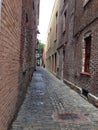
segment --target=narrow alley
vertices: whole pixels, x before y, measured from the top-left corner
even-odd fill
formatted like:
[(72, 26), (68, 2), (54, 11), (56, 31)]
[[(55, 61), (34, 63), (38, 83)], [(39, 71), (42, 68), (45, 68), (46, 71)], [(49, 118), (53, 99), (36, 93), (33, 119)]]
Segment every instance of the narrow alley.
[(0, 0), (0, 130), (98, 130), (98, 0), (31, 0)]
[(98, 109), (93, 106), (93, 105), (89, 103), (83, 98), (81, 96), (71, 89), (61, 81), (59, 80), (49, 72), (45, 69), (40, 67), (41, 68), (37, 68), (37, 71), (35, 71), (31, 82), (27, 92), (26, 97), (23, 104), (20, 109), (20, 110), (16, 119), (12, 125), (12, 128), (9, 130), (98, 130)]

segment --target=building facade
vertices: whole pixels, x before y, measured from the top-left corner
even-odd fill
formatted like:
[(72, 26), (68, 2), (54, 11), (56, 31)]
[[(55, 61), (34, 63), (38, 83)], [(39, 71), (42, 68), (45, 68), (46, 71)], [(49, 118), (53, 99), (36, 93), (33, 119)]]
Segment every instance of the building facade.
[(75, 19), (74, 37), (75, 39), (75, 66), (78, 66), (76, 67), (75, 68), (75, 81), (76, 85), (80, 86), (85, 94), (89, 93), (89, 92), (98, 97), (98, 16), (97, 11), (98, 13), (98, 6), (97, 8), (98, 2), (97, 0), (86, 0), (79, 2), (76, 0), (76, 4)]
[(47, 51), (46, 54), (46, 65), (48, 69), (56, 75), (57, 72), (57, 68), (56, 70), (57, 66), (57, 49), (56, 51), (57, 45), (57, 37), (58, 33), (57, 35), (58, 29), (58, 12), (59, 4), (59, 0), (56, 0), (54, 5), (53, 10), (50, 21), (47, 34), (47, 38), (46, 51)]
[[(98, 13), (97, 15), (98, 10), (97, 5), (98, 5), (98, 1), (96, 0), (80, 0), (82, 1), (74, 0), (64, 0), (60, 1), (56, 0), (54, 7), (57, 8), (58, 15), (57, 22), (56, 21), (54, 26), (53, 23), (49, 24), (48, 32), (49, 32), (50, 28), (51, 27), (55, 27), (57, 23), (57, 37), (56, 44), (52, 42), (55, 35), (54, 32), (50, 37), (47, 33), (47, 35), (46, 56), (47, 67), (50, 71), (54, 73), (53, 68), (54, 65), (55, 67), (55, 75), (66, 83), (70, 84), (70, 86), (74, 86), (72, 88), (76, 87), (76, 90), (83, 94), (86, 98), (91, 97), (95, 99), (97, 99), (98, 95), (98, 42), (97, 44), (98, 38)], [(50, 22), (51, 21), (54, 21), (55, 17), (52, 16)], [(55, 53), (56, 51), (56, 55), (53, 58), (53, 51)], [(55, 13), (53, 9), (52, 15)], [(56, 60), (52, 60), (52, 59), (55, 59)]]
[(33, 1), (35, 0), (1, 0), (0, 9), (0, 60), (0, 129), (3, 130), (7, 130), (10, 125), (12, 120), (22, 101), (23, 101), (26, 90), (27, 87), (31, 79), (33, 72), (35, 68), (35, 51), (36, 45), (37, 39), (36, 41), (37, 33), (37, 29), (39, 14), (39, 0)]

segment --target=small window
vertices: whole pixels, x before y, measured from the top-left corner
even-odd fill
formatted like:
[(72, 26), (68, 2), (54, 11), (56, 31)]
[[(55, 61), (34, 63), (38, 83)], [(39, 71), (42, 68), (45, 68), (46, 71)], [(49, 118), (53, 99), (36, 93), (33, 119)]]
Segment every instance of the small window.
[(50, 33), (52, 31), (51, 27), (50, 29)]
[(82, 50), (82, 72), (86, 72), (89, 73), (90, 71), (90, 63), (91, 49), (91, 36), (88, 37), (83, 40), (85, 41), (84, 48)]
[(63, 17), (63, 34), (65, 34), (66, 28), (66, 12), (64, 12)]
[(57, 37), (58, 25), (58, 12), (56, 12), (56, 28), (55, 26), (56, 34), (56, 39), (57, 41)]
[(56, 17), (58, 17), (58, 12), (56, 12)]

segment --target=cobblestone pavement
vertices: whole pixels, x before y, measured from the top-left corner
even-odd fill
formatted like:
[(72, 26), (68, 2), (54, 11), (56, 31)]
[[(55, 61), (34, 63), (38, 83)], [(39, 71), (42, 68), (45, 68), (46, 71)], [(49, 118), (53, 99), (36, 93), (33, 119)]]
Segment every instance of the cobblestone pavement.
[(98, 109), (93, 106), (93, 105), (89, 103), (66, 85), (61, 81), (56, 78), (50, 73), (44, 69), (42, 68), (37, 68), (37, 71), (35, 72), (29, 87), (28, 88), (27, 94), (24, 102), (20, 109), (20, 110), (17, 117), (15, 121), (13, 122), (12, 127), (10, 130), (98, 130)]

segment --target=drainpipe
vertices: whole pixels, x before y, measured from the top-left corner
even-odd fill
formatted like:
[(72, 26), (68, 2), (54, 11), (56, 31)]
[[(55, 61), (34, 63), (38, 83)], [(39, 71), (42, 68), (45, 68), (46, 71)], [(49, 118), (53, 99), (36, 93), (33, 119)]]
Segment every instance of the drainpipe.
[[(76, 7), (76, 0), (74, 0), (74, 28), (75, 26), (75, 19)], [(75, 27), (73, 30), (73, 37), (75, 34)]]

